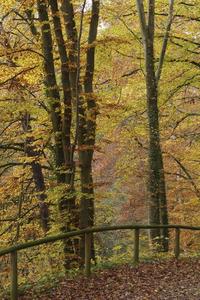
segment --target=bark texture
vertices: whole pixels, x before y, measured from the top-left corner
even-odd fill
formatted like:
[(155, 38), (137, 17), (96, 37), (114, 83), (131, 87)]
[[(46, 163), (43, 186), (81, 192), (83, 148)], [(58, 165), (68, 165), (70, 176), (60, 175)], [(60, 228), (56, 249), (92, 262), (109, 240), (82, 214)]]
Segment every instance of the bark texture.
[[(80, 49), (81, 35), (82, 27), (78, 35), (74, 15), (73, 5), (70, 0), (62, 0), (62, 10), (65, 23), (66, 33), (68, 38), (69, 48), (70, 76), (72, 94), (75, 101), (77, 113), (77, 141), (79, 153), (80, 176), (81, 182), (80, 220), (80, 228), (85, 228), (94, 225), (94, 191), (92, 173), (92, 162), (94, 149), (96, 128), (96, 115), (97, 111), (96, 104), (96, 100), (93, 91), (93, 80), (95, 60), (95, 43), (97, 35), (100, 1), (92, 1), (91, 17), (89, 26), (88, 45), (86, 56), (86, 66), (83, 87), (80, 81)], [(83, 236), (80, 243), (80, 254), (83, 261), (84, 256), (84, 236)], [(94, 249), (94, 242), (92, 236), (92, 256), (95, 260)], [(83, 7), (82, 14), (84, 13), (84, 5)], [(84, 96), (81, 94), (84, 90)]]
[[(96, 1), (92, 0), (92, 6), (91, 17), (89, 31), (88, 41), (88, 45), (86, 57), (86, 68), (84, 82), (84, 90), (86, 99), (87, 107), (87, 117), (85, 125), (87, 129), (87, 134), (80, 139), (79, 150), (80, 148), (79, 154), (81, 173), (81, 189), (82, 195), (81, 199), (80, 228), (84, 228), (89, 227), (94, 225), (94, 190), (92, 172), (92, 164), (95, 142), (96, 130), (96, 126), (97, 106), (93, 88), (93, 82), (95, 62), (95, 43), (97, 38), (97, 34), (99, 17), (100, 1)], [(81, 256), (83, 259), (84, 255), (84, 237), (82, 239)], [(93, 259), (95, 259), (94, 248), (94, 241), (92, 244)]]
[[(143, 42), (145, 61), (145, 72), (147, 100), (148, 123), (149, 127), (149, 174), (148, 178), (149, 206), (149, 224), (161, 224), (168, 225), (168, 217), (167, 202), (165, 178), (164, 174), (163, 157), (160, 139), (159, 117), (158, 96), (158, 86), (164, 61), (169, 33), (172, 21), (173, 3), (170, 3), (169, 18), (167, 25), (157, 71), (155, 69), (154, 45), (155, 15), (155, 0), (148, 0), (148, 13), (146, 18), (144, 10), (143, 0), (136, 0)], [(163, 251), (168, 251), (168, 241), (169, 235), (167, 227), (161, 230), (159, 228), (150, 230), (150, 240), (153, 245), (158, 244)]]
[(41, 158), (41, 153), (35, 149), (35, 147), (31, 144), (34, 142), (34, 138), (31, 134), (32, 130), (30, 123), (30, 115), (31, 114), (28, 113), (24, 114), (21, 122), (24, 133), (28, 133), (30, 137), (27, 137), (25, 142), (24, 149), (25, 152), (28, 157), (32, 158), (31, 166), (32, 170), (33, 178), (34, 182), (40, 209), (40, 218), (42, 227), (45, 233), (46, 232), (47, 232), (49, 228), (49, 212), (48, 205), (46, 202), (47, 197), (45, 184), (43, 172), (42, 167), (39, 161), (40, 156)]
[[(73, 179), (73, 159), (71, 149), (71, 143), (70, 139), (72, 114), (71, 111), (71, 93), (69, 77), (69, 70), (68, 59), (63, 36), (57, 1), (49, 1), (51, 9), (55, 34), (61, 65), (61, 73), (63, 97), (64, 108), (64, 112), (62, 112), (61, 105), (61, 98), (56, 79), (53, 52), (53, 43), (51, 30), (46, 2), (41, 0), (38, 0), (38, 10), (41, 27), (44, 60), (45, 82), (50, 109), (55, 142), (55, 158), (57, 182), (65, 186), (65, 194), (59, 201), (59, 209), (62, 220), (62, 231), (69, 231), (77, 227), (77, 210), (75, 200)], [(64, 251), (66, 255), (65, 264), (66, 270), (72, 267), (77, 259), (74, 240), (68, 239), (64, 241)]]

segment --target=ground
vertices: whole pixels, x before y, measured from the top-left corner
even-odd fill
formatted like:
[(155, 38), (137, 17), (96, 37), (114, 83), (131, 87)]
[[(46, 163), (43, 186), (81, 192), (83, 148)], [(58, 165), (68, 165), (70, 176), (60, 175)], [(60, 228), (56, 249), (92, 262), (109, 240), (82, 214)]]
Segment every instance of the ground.
[(40, 296), (30, 291), (20, 298), (20, 300), (39, 299), (48, 300), (52, 299), (57, 300), (130, 300), (171, 300), (175, 299), (180, 300), (200, 300), (200, 259), (186, 259), (184, 260), (172, 260), (161, 262), (155, 262), (143, 263), (136, 267), (128, 265), (113, 268), (108, 270), (104, 270), (93, 273), (90, 279), (87, 279), (83, 277), (78, 277), (75, 279), (69, 279), (60, 282), (58, 286), (54, 288), (45, 291)]

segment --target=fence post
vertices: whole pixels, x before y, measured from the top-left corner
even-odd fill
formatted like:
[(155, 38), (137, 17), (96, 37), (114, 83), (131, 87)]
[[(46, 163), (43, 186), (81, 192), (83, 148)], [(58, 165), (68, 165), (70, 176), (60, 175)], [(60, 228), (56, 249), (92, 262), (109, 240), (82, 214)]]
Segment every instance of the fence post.
[(91, 273), (91, 233), (85, 233), (85, 273), (86, 277), (89, 277)]
[(175, 248), (174, 250), (175, 258), (178, 259), (180, 254), (180, 228), (176, 228), (175, 231)]
[(18, 280), (17, 263), (17, 251), (12, 251), (10, 255), (11, 259), (11, 300), (17, 300), (18, 298)]
[(134, 264), (137, 264), (139, 261), (139, 228), (136, 228), (134, 231)]

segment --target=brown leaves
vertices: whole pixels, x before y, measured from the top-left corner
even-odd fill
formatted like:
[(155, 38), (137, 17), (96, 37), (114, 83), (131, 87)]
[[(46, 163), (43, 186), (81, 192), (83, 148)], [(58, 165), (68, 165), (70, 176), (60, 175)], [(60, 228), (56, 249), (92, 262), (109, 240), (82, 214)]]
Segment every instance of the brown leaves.
[(43, 294), (28, 293), (20, 299), (44, 299), (75, 300), (79, 299), (86, 300), (117, 300), (121, 299), (126, 300), (166, 300), (178, 299), (183, 300), (196, 300), (200, 299), (200, 285), (199, 281), (200, 267), (200, 263), (198, 260), (190, 259), (177, 261), (173, 260), (165, 262), (146, 262), (135, 268), (131, 266), (125, 265), (121, 267), (117, 267), (110, 270), (105, 270), (94, 273), (88, 280), (82, 276), (76, 279), (68, 279), (59, 283), (55, 288), (48, 290)]

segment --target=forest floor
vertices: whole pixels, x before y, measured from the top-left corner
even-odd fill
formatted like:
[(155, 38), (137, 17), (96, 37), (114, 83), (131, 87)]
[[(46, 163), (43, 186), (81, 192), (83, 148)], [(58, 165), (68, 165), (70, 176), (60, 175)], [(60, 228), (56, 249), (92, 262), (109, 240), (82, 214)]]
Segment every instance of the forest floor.
[(182, 259), (178, 261), (173, 260), (158, 262), (141, 263), (140, 265), (136, 267), (128, 265), (125, 265), (106, 270), (103, 270), (93, 273), (90, 279), (87, 279), (82, 276), (74, 279), (69, 279), (62, 281), (55, 287), (41, 293), (40, 295), (30, 290), (25, 295), (20, 297), (21, 300), (38, 299), (48, 300), (52, 299), (57, 300), (130, 300), (171, 300), (175, 299), (182, 300), (200, 300), (200, 259)]

